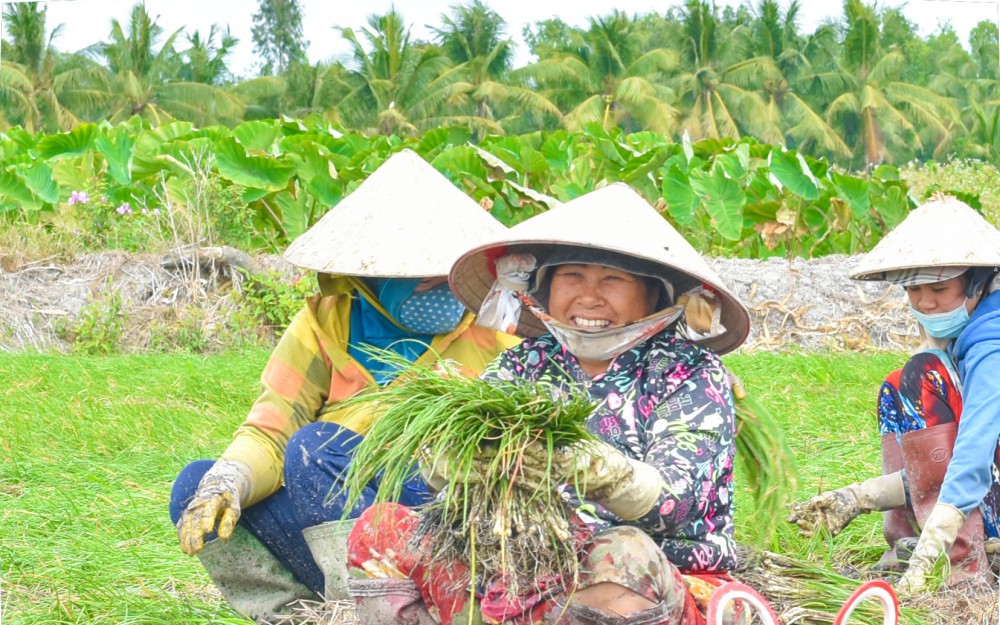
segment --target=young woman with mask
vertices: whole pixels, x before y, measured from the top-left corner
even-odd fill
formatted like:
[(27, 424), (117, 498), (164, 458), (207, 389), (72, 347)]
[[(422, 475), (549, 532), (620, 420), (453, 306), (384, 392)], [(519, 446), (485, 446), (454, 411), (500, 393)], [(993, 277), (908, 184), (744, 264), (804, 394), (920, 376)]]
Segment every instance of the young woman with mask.
[[(346, 571), (343, 540), (352, 523), (343, 521), (344, 496), (336, 496), (359, 438), (377, 415), (342, 409), (341, 401), (369, 388), (394, 383), (398, 372), (373, 358), (370, 348), (394, 350), (407, 361), (429, 363), (441, 358), (459, 364), (466, 375), (477, 375), (501, 350), (518, 342), (513, 337), (479, 327), (450, 291), (445, 277), (453, 261), (469, 244), (504, 231), (504, 227), (417, 155), (406, 150), (391, 157), (353, 192), (290, 246), (284, 257), (294, 265), (317, 272), (321, 293), (309, 299), (281, 337), (261, 376), (262, 393), (219, 460), (196, 460), (181, 471), (171, 494), (170, 511), (184, 553), (197, 556), (234, 609), (262, 623), (288, 615), (293, 601), (346, 598)], [(401, 501), (410, 505), (423, 502), (428, 491), (417, 476), (402, 493)], [(354, 517), (370, 503), (376, 483), (352, 513)]]
[[(385, 555), (407, 579), (350, 579), (362, 623), (485, 623), (644, 624), (692, 625), (703, 622), (706, 600), (736, 564), (732, 511), (732, 474), (735, 428), (730, 378), (718, 355), (737, 348), (748, 336), (750, 315), (700, 256), (636, 191), (617, 183), (585, 195), (513, 227), (505, 236), (465, 253), (451, 271), (451, 285), (461, 301), (491, 323), (530, 338), (504, 353), (483, 374), (485, 380), (517, 380), (551, 389), (554, 394), (585, 393), (596, 403), (585, 424), (601, 441), (593, 447), (524, 455), (524, 462), (544, 472), (550, 463), (569, 463), (557, 472), (578, 477), (557, 490), (573, 515), (580, 556), (579, 581), (544, 577), (510, 597), (501, 579), (473, 580), (482, 591), (471, 601), (469, 571), (461, 562), (441, 564), (411, 539), (420, 514), (397, 504), (375, 505), (362, 515), (348, 539), (348, 557), (354, 578), (373, 568), (372, 554)], [(424, 468), (434, 485), (437, 464)]]
[(997, 451), (1000, 424), (1000, 280), (995, 279), (1000, 265), (1000, 233), (975, 211), (954, 198), (939, 196), (915, 210), (859, 262), (851, 277), (860, 280), (882, 280), (903, 288), (924, 340), (920, 350), (885, 380), (878, 397), (877, 414), (881, 437), (883, 475), (822, 494), (795, 506), (789, 519), (809, 535), (822, 526), (836, 536), (854, 517), (866, 512), (883, 511), (883, 533), (889, 548), (875, 568), (903, 574), (895, 584), (902, 593), (925, 589), (937, 559), (947, 554), (950, 567), (948, 585), (985, 578), (989, 571), (983, 548), (984, 536), (1000, 536), (1000, 474)]

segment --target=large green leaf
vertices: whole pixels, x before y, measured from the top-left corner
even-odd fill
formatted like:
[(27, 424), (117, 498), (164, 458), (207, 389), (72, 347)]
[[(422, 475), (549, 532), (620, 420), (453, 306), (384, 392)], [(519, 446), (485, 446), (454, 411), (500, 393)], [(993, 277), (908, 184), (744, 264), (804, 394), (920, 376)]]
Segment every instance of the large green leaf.
[(329, 178), (336, 177), (336, 168), (330, 158), (330, 151), (324, 146), (308, 139), (306, 135), (298, 135), (282, 142), (284, 160), (294, 165), (297, 177), (304, 183), (308, 184), (314, 177), (321, 176)]
[(693, 220), (694, 214), (699, 205), (699, 198), (694, 194), (687, 174), (674, 164), (664, 175), (661, 189), (662, 195), (667, 202), (669, 215), (678, 223), (682, 225), (690, 225)]
[(305, 232), (310, 227), (310, 212), (306, 198), (306, 194), (300, 192), (295, 196), (286, 189), (275, 195), (274, 200), (281, 212), (281, 222), (289, 240), (293, 240)]
[(24, 209), (39, 210), (42, 206), (42, 202), (35, 195), (24, 180), (13, 171), (9, 170), (0, 171), (0, 196), (5, 196), (18, 204)]
[(111, 131), (96, 138), (94, 144), (104, 157), (107, 163), (109, 172), (118, 184), (125, 185), (131, 183), (132, 163), (132, 151), (134, 144), (134, 139), (125, 132), (116, 132)]
[(908, 213), (909, 204), (906, 195), (901, 188), (893, 186), (887, 189), (886, 192), (874, 198), (873, 206), (875, 210), (881, 218), (889, 231), (903, 221)]
[(870, 205), (870, 201), (869, 184), (866, 180), (841, 174), (835, 171), (831, 171), (830, 177), (840, 197), (847, 201), (854, 215), (860, 216), (868, 212)]
[(60, 197), (58, 184), (53, 179), (52, 170), (44, 163), (38, 162), (31, 167), (23, 171), (23, 177), (28, 187), (38, 198), (47, 203), (54, 204), (58, 202)]
[(343, 198), (343, 185), (339, 182), (325, 175), (313, 177), (307, 186), (307, 191), (323, 206), (327, 208), (331, 208), (339, 203)]
[(793, 153), (786, 152), (775, 147), (771, 152), (770, 166), (771, 172), (783, 186), (792, 192), (808, 200), (814, 200), (819, 197), (819, 191), (804, 163)]
[(59, 158), (65, 156), (78, 156), (83, 154), (91, 148), (98, 134), (98, 127), (94, 124), (82, 124), (69, 132), (42, 137), (35, 146), (36, 153), (38, 157), (45, 160)]
[(256, 151), (269, 152), (280, 132), (276, 121), (272, 120), (266, 121), (256, 120), (241, 123), (232, 129), (232, 136), (248, 151)]
[(743, 218), (742, 209), (746, 201), (746, 196), (739, 184), (726, 176), (725, 171), (720, 168), (709, 174), (699, 170), (692, 171), (689, 178), (691, 187), (698, 196), (706, 208), (714, 223), (716, 229), (721, 236), (730, 241), (739, 241), (743, 228)]
[(53, 179), (61, 186), (69, 191), (91, 191), (91, 186), (96, 175), (92, 155), (86, 157), (73, 159), (64, 159), (54, 162), (51, 167)]
[(219, 173), (225, 178), (239, 185), (250, 187), (256, 187), (275, 191), (286, 187), (294, 172), (294, 168), (280, 162), (273, 157), (262, 155), (247, 155), (241, 146), (232, 138), (220, 140), (216, 145), (216, 160)]

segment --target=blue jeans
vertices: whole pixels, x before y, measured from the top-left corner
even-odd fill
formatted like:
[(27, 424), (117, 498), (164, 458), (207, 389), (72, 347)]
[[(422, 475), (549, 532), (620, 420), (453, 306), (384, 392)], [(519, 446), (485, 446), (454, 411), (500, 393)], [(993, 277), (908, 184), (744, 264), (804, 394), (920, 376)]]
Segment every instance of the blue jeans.
[[(344, 518), (346, 499), (343, 484), (355, 448), (362, 438), (349, 429), (327, 422), (314, 422), (303, 427), (290, 438), (285, 452), (284, 485), (273, 494), (242, 511), (239, 524), (255, 535), (301, 583), (318, 593), (323, 592), (324, 576), (318, 567), (302, 535), (304, 528)], [(176, 525), (182, 513), (190, 503), (203, 476), (214, 464), (214, 460), (197, 460), (186, 466), (175, 481), (172, 489), (169, 509), (172, 522)], [(421, 505), (430, 499), (426, 485), (418, 474), (404, 485), (399, 503), (409, 506)], [(368, 485), (347, 517), (355, 518), (374, 503), (378, 484), (373, 481)], [(206, 540), (216, 538), (213, 532)]]

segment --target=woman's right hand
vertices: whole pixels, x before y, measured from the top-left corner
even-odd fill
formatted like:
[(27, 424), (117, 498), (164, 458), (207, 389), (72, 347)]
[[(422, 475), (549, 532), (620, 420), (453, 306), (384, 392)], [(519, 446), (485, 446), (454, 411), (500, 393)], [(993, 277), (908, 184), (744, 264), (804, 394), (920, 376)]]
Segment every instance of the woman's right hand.
[(228, 460), (219, 460), (205, 473), (189, 504), (181, 515), (177, 525), (179, 542), (182, 551), (188, 555), (195, 555), (203, 549), (206, 537), (215, 530), (219, 538), (224, 541), (229, 539), (241, 514), (242, 501), (251, 493), (251, 471), (244, 463)]

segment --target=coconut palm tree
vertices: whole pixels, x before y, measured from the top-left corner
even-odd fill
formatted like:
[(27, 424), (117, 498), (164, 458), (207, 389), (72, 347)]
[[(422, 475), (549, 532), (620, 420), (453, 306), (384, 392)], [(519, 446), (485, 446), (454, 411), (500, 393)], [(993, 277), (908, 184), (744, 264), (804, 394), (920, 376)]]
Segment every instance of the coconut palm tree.
[(443, 125), (466, 125), (491, 132), (501, 132), (498, 124), (484, 117), (464, 112), (469, 102), (468, 89), (461, 81), (462, 75), (437, 45), (411, 42), (408, 28), (398, 12), (392, 10), (385, 15), (370, 15), (362, 34), (365, 44), (351, 28), (340, 28), (342, 35), (352, 48), (354, 67), (348, 67), (350, 88), (338, 107), (348, 127), (369, 129), (380, 134), (412, 134)]
[(864, 5), (861, 0), (844, 0), (844, 30), (841, 72), (846, 89), (831, 101), (824, 114), (829, 124), (839, 130), (853, 150), (856, 164), (874, 165), (889, 160), (897, 162), (923, 153), (942, 154), (961, 127), (957, 108), (951, 100), (927, 88), (900, 80), (908, 60), (898, 44), (883, 50), (879, 42), (880, 20), (873, 6)]
[(142, 4), (133, 6), (127, 28), (114, 19), (109, 37), (111, 41), (98, 44), (89, 48), (90, 53), (106, 62), (111, 75), (112, 99), (107, 111), (107, 117), (111, 123), (117, 123), (137, 115), (154, 124), (160, 124), (176, 119), (191, 121), (201, 125), (220, 123), (234, 125), (243, 118), (244, 102), (234, 94), (216, 86), (199, 82), (178, 80), (185, 60), (173, 48), (183, 29), (179, 29), (170, 35), (157, 51), (154, 46), (164, 31), (148, 14)]
[(820, 111), (813, 107), (806, 95), (811, 83), (822, 80), (805, 53), (807, 42), (799, 33), (796, 22), (801, 3), (793, 0), (783, 12), (777, 0), (761, 0), (754, 8), (755, 17), (750, 28), (738, 34), (745, 39), (745, 46), (751, 57), (773, 59), (779, 73), (767, 75), (760, 84), (760, 90), (773, 116), (778, 119), (788, 145), (815, 154), (824, 154), (834, 158), (849, 158), (851, 153), (837, 131), (828, 124)]
[(553, 52), (552, 56), (514, 72), (536, 83), (548, 99), (556, 103), (565, 111), (563, 121), (567, 129), (575, 131), (590, 123), (600, 123), (604, 128), (619, 127), (627, 131), (647, 129), (670, 135), (676, 128), (679, 112), (673, 105), (674, 93), (664, 85), (667, 75), (677, 67), (678, 54), (664, 48), (650, 48), (645, 45), (646, 38), (636, 19), (616, 10), (609, 16), (590, 19), (588, 30), (583, 34), (583, 44), (579, 49)]
[[(185, 60), (179, 70), (178, 77), (181, 81), (209, 84), (221, 86), (232, 78), (225, 58), (230, 55), (240, 40), (232, 36), (228, 27), (224, 32), (214, 23), (210, 28), (208, 35), (203, 39), (200, 33), (196, 32), (192, 35), (185, 35), (190, 47), (181, 53)], [(220, 39), (216, 45), (216, 36)]]
[(32, 131), (41, 130), (52, 132), (69, 129), (82, 121), (93, 117), (107, 98), (108, 91), (105, 74), (98, 65), (79, 55), (59, 53), (51, 43), (60, 34), (62, 26), (56, 27), (46, 39), (46, 7), (40, 3), (14, 3), (5, 5), (2, 18), (11, 42), (5, 42), (3, 53), (4, 61), (0, 66), (0, 106), (4, 111), (3, 116), (8, 124), (19, 124)]
[(505, 36), (506, 24), (500, 16), (480, 0), (473, 0), (470, 4), (452, 7), (452, 15), (441, 15), (442, 27), (432, 29), (442, 50), (452, 61), (462, 76), (456, 87), (464, 88), (475, 107), (475, 116), (495, 121), (506, 116), (508, 122), (523, 121), (527, 114), (535, 119), (547, 117), (558, 120), (561, 116), (559, 109), (551, 102), (525, 84), (515, 84), (509, 75), (514, 55), (514, 41)]
[(721, 33), (717, 10), (705, 0), (687, 0), (680, 13), (685, 31), (681, 44), (682, 71), (669, 82), (676, 91), (685, 113), (679, 127), (694, 139), (727, 137), (735, 139), (748, 134), (768, 143), (781, 144), (784, 140), (778, 108), (770, 106), (760, 90), (766, 82), (779, 83), (783, 76), (773, 57), (767, 53), (747, 58), (745, 44), (748, 33), (734, 32)]

